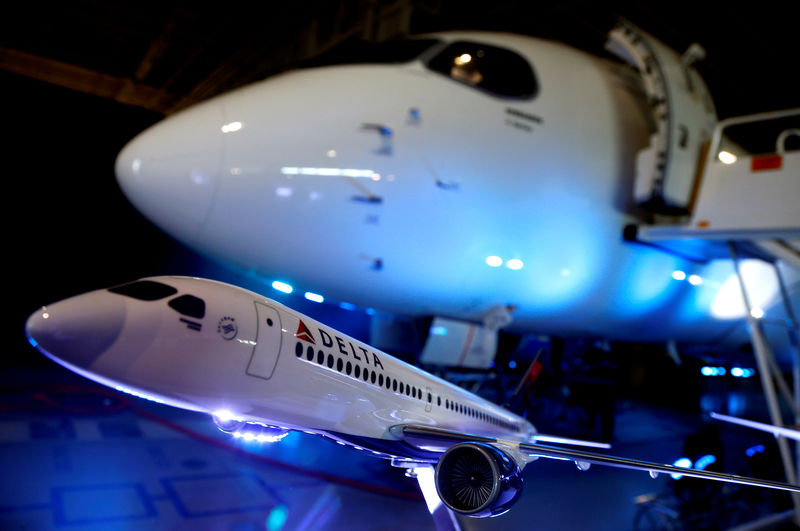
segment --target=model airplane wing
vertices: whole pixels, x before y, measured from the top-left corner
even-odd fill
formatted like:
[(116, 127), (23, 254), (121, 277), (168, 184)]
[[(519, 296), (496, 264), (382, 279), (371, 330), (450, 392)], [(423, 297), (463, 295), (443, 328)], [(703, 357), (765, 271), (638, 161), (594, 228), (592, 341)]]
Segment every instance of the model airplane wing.
[(710, 416), (715, 419), (767, 432), (771, 433), (776, 436), (781, 436), (795, 440), (800, 440), (800, 432), (796, 429), (778, 426), (730, 416), (717, 413), (711, 411)]
[(661, 473), (665, 473), (731, 483), (790, 491), (800, 492), (800, 487), (789, 484), (703, 470), (689, 469), (669, 465), (593, 453), (580, 450), (559, 448), (533, 443), (519, 442), (463, 433), (434, 427), (418, 425), (394, 426), (393, 432), (404, 439), (409, 444), (427, 449), (445, 448), (458, 443), (476, 442), (490, 444), (518, 451), (522, 454), (534, 458), (540, 457), (572, 461), (582, 470), (586, 470), (593, 464), (646, 471), (654, 478)]

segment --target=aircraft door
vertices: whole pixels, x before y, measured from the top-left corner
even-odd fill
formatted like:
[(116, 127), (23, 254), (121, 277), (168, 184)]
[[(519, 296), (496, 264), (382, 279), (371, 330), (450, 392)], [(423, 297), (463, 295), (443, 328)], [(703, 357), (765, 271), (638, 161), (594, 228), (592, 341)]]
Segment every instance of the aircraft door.
[(257, 340), (253, 350), (252, 357), (245, 373), (249, 375), (265, 379), (269, 379), (273, 375), (280, 353), (282, 337), (280, 316), (277, 310), (270, 306), (256, 302), (255, 304), (258, 322), (257, 327)]

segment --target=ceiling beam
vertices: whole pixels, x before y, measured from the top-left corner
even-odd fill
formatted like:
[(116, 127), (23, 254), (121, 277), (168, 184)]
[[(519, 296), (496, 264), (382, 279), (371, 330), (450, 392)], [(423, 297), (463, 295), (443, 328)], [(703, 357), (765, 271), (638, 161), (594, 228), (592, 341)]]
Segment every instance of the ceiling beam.
[(114, 76), (82, 67), (0, 46), (0, 69), (13, 73), (73, 90), (166, 114), (174, 101), (174, 96), (156, 88), (136, 82), (132, 79)]

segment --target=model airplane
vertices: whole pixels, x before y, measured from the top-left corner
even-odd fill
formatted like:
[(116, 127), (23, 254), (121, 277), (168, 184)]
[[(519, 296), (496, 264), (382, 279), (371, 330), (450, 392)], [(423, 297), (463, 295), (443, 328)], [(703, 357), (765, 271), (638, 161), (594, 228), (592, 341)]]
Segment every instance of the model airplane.
[(559, 442), (557, 437), (542, 437), (529, 421), (468, 392), (255, 293), (214, 281), (184, 277), (155, 277), (73, 297), (44, 307), (30, 316), (25, 327), (30, 343), (51, 359), (77, 373), (115, 389), (184, 409), (209, 413), (219, 428), (247, 440), (278, 440), (290, 430), (300, 430), (328, 438), (390, 460), (394, 465), (428, 471), (436, 467), (435, 486), (442, 503), (457, 513), (475, 517), (496, 516), (508, 510), (519, 497), (522, 486), (521, 467), (540, 457), (574, 461), (582, 471), (597, 464), (647, 471), (653, 476), (666, 473), (800, 492), (800, 486), (627, 459), (539, 444), (541, 440)]
[[(132, 203), (158, 227), (206, 256), (333, 301), (405, 315), (445, 317), (461, 323), (487, 323), (487, 317), (512, 306), (509, 330), (633, 341), (718, 341), (732, 331), (731, 319), (745, 316), (730, 260), (709, 260), (705, 252), (682, 254), (624, 242), (621, 233), (638, 201), (660, 202), (674, 210), (687, 209), (692, 182), (678, 184), (678, 176), (694, 176), (702, 144), (717, 122), (711, 99), (697, 73), (671, 51), (682, 89), (662, 98), (645, 90), (670, 76), (644, 80), (634, 70), (554, 42), (508, 34), (465, 32), (435, 34), (394, 44), (383, 63), (380, 54), (371, 54), (368, 64), (347, 64), (295, 70), (210, 100), (168, 118), (133, 139), (118, 156), (116, 170), (120, 187)], [(752, 304), (767, 311), (779, 294), (771, 270), (742, 268), (752, 287)], [(655, 66), (666, 62), (647, 55), (658, 43), (622, 32), (613, 39), (624, 55)], [(645, 193), (637, 172), (657, 148), (669, 151), (672, 176), (657, 175)], [(681, 124), (664, 101), (692, 106)], [(661, 120), (672, 121), (669, 139), (653, 134), (663, 129)], [(798, 278), (791, 277), (789, 291), (797, 294)], [(680, 155), (692, 160), (681, 167)]]

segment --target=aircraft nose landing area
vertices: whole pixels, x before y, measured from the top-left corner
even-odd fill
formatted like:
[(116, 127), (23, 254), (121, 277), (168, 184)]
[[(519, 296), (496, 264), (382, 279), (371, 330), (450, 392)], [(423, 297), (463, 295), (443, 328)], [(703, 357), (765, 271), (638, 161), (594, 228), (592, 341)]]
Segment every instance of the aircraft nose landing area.
[(202, 224), (211, 206), (222, 159), (223, 135), (236, 127), (224, 122), (222, 111), (218, 105), (206, 104), (165, 119), (139, 135), (126, 145), (117, 158), (115, 168), (118, 183), (129, 201), (149, 218), (162, 227), (168, 227), (173, 236), (191, 239)]
[(59, 363), (63, 362), (81, 368), (89, 367), (117, 338), (122, 330), (125, 316), (124, 303), (116, 297), (111, 297), (104, 293), (94, 293), (68, 299), (40, 309), (33, 313), (26, 322), (26, 334), (32, 345)]

